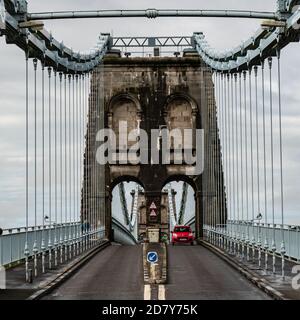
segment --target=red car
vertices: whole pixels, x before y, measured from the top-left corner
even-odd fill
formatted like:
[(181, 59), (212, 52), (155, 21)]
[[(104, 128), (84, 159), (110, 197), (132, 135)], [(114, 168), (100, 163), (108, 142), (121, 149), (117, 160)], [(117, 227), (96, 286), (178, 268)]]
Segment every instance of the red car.
[(194, 234), (190, 226), (177, 226), (173, 229), (175, 230), (172, 233), (172, 245), (175, 245), (175, 243), (189, 243), (192, 245), (194, 245), (194, 241), (195, 239)]

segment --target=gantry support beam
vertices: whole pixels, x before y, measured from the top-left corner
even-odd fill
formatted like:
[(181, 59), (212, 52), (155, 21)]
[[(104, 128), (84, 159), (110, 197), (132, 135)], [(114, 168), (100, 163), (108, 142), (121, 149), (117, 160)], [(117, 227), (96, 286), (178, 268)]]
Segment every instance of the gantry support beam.
[[(195, 33), (190, 42), (208, 66), (215, 70), (226, 72), (236, 72), (246, 69), (250, 66), (260, 64), (261, 60), (268, 56), (275, 55), (281, 49), (291, 42), (299, 41), (300, 17), (299, 0), (277, 0), (277, 12), (269, 12), (224, 10), (159, 10), (155, 9), (139, 10), (116, 10), (82, 11), (53, 12), (37, 13), (28, 13), (26, 0), (0, 0), (0, 36), (5, 34), (7, 42), (16, 44), (31, 56), (45, 61), (46, 64), (54, 67), (59, 71), (78, 73), (91, 71), (99, 64), (107, 51), (112, 48), (114, 40), (116, 46), (124, 47), (133, 46), (152, 46), (155, 40), (155, 45), (167, 46), (184, 42), (176, 42), (174, 37), (169, 37), (166, 41), (151, 37), (144, 40), (136, 38), (129, 39), (113, 39), (107, 34), (102, 34), (95, 50), (88, 54), (75, 53), (63, 44), (58, 42), (45, 29), (39, 30), (29, 26), (34, 26), (35, 20), (79, 18), (104, 18), (145, 17), (149, 18), (166, 17), (216, 17), (272, 19), (265, 23), (266, 28), (261, 29), (252, 37), (237, 48), (219, 53), (209, 47), (202, 33)], [(189, 45), (189, 39), (185, 39), (185, 43)], [(36, 24), (41, 27), (42, 21)]]
[(203, 17), (226, 18), (237, 18), (260, 19), (280, 19), (279, 14), (272, 12), (249, 11), (237, 10), (191, 10), (165, 9), (161, 10), (157, 9), (148, 9), (144, 10), (107, 10), (85, 11), (71, 11), (51, 12), (29, 13), (27, 15), (27, 20), (38, 20), (61, 19), (107, 18), (121, 18), (140, 17), (152, 19), (160, 17)]

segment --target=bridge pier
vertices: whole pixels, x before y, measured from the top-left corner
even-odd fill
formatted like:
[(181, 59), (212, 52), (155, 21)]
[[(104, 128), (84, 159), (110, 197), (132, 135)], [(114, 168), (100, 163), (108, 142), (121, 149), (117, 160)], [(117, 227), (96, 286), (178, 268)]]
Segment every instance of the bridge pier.
[[(145, 193), (146, 225), (165, 230), (166, 224), (162, 224), (161, 205), (162, 197), (161, 193), (165, 185), (172, 181), (185, 181), (195, 190), (196, 233), (197, 238), (202, 239), (204, 226), (208, 221), (211, 211), (215, 210), (220, 216), (214, 223), (222, 223), (222, 217), (226, 217), (226, 207), (215, 200), (217, 192), (225, 200), (224, 188), (217, 190), (219, 181), (223, 182), (220, 149), (220, 142), (218, 136), (216, 116), (216, 107), (213, 90), (212, 73), (195, 52), (188, 52), (181, 58), (168, 58), (158, 57), (151, 59), (122, 58), (117, 52), (109, 52), (105, 57), (102, 64), (95, 69), (90, 80), (89, 119), (86, 149), (84, 194), (88, 196), (88, 203), (84, 205), (83, 211), (85, 216), (91, 216), (93, 220), (105, 226), (107, 239), (112, 240), (111, 192), (118, 183), (125, 181), (135, 181), (143, 187)], [(184, 129), (192, 130), (193, 137), (188, 148), (193, 150), (193, 157), (197, 156), (194, 151), (202, 147), (202, 142), (195, 139), (197, 130), (202, 130), (205, 147), (202, 151), (204, 160), (196, 159), (204, 162), (204, 172), (197, 170), (183, 159), (181, 164), (177, 163), (178, 150), (183, 147), (183, 139), (180, 144), (174, 137), (170, 147), (170, 164), (161, 163), (164, 158), (162, 152), (166, 146), (163, 140), (163, 129), (170, 131), (178, 128), (186, 139)], [(95, 159), (101, 143), (96, 139), (99, 130), (109, 128), (115, 135), (116, 145), (112, 155), (107, 156), (108, 163), (100, 166)], [(127, 134), (134, 130), (143, 131), (148, 140), (148, 146), (140, 145), (140, 153), (145, 152), (140, 157), (140, 163), (132, 164), (124, 159), (136, 141), (126, 140), (126, 133), (119, 125), (125, 121)], [(213, 151), (217, 154), (213, 163), (210, 157)]]

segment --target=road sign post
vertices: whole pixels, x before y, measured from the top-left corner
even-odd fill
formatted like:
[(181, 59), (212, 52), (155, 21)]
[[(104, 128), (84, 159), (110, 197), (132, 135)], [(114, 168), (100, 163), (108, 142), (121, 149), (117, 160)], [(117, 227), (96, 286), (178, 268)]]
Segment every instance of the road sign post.
[(150, 252), (148, 252), (147, 256), (147, 260), (149, 263), (154, 264), (158, 262), (158, 253), (154, 251)]

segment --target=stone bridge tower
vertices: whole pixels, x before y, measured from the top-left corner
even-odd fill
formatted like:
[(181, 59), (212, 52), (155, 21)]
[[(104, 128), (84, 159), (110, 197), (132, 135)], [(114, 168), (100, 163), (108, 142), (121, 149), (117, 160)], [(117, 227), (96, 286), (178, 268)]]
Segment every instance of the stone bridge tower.
[[(181, 57), (167, 57), (127, 58), (121, 57), (119, 52), (109, 52), (103, 62), (91, 76), (91, 91), (89, 105), (89, 122), (85, 158), (85, 181), (83, 191), (89, 195), (87, 204), (83, 204), (83, 215), (86, 210), (96, 210), (96, 203), (103, 210), (102, 219), (96, 223), (106, 224), (107, 230), (111, 230), (111, 212), (112, 190), (119, 183), (123, 181), (134, 181), (140, 184), (145, 190), (145, 204), (148, 211), (147, 226), (160, 227), (161, 223), (160, 208), (162, 190), (167, 183), (173, 181), (187, 181), (195, 191), (196, 232), (198, 237), (203, 237), (203, 225), (208, 222), (208, 211), (214, 208), (218, 210), (220, 217), (218, 223), (222, 223), (222, 217), (226, 211), (225, 193), (223, 188), (217, 191), (217, 186), (223, 185), (223, 176), (220, 155), (220, 146), (217, 127), (216, 112), (212, 74), (210, 70), (195, 52), (187, 52)], [(115, 131), (117, 143), (121, 134), (128, 133), (134, 129), (139, 130), (143, 129), (151, 138), (151, 129), (202, 129), (204, 134), (203, 158), (204, 162), (204, 171), (196, 175), (190, 174), (192, 167), (184, 163), (178, 165), (173, 162), (177, 148), (174, 140), (171, 145), (171, 164), (164, 164), (130, 164), (121, 162), (122, 156), (137, 142), (129, 142), (127, 146), (118, 146), (116, 164), (99, 165), (96, 161), (97, 150), (101, 144), (96, 138), (97, 131), (104, 128), (109, 128)], [(157, 217), (151, 217), (149, 209), (153, 201), (159, 209)], [(119, 127), (120, 121), (127, 121), (127, 132), (121, 132)], [(195, 154), (196, 142), (194, 135), (190, 142), (190, 146)], [(157, 143), (151, 145), (147, 159), (151, 159), (151, 149), (158, 148)], [(214, 161), (209, 161), (212, 150), (217, 150)], [(216, 197), (217, 193), (223, 196)]]

